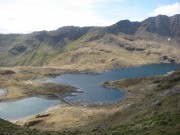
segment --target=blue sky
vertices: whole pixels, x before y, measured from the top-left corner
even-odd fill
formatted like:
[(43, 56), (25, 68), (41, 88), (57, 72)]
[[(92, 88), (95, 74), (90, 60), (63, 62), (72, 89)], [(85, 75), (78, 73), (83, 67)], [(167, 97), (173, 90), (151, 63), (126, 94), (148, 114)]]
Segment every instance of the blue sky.
[(80, 26), (106, 26), (111, 25), (119, 21), (124, 19), (128, 19), (132, 21), (141, 21), (151, 16), (155, 16), (161, 14), (171, 16), (175, 14), (180, 14), (180, 0), (0, 0), (0, 33), (28, 33), (33, 31), (48, 30), (54, 30), (60, 27), (69, 25)]

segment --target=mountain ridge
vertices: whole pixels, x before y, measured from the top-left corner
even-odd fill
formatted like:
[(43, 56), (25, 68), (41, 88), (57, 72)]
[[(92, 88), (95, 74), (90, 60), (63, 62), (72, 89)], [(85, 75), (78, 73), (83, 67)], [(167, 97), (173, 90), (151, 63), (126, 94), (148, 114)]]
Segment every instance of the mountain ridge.
[[(74, 49), (81, 49), (87, 45), (90, 49), (92, 46), (98, 46), (99, 44), (108, 45), (115, 45), (120, 47), (119, 50), (125, 49), (128, 53), (132, 53), (132, 51), (138, 51), (144, 53), (149, 53), (144, 51), (147, 44), (153, 44), (148, 46), (148, 48), (153, 45), (152, 49), (157, 47), (157, 44), (166, 44), (170, 47), (174, 49), (174, 46), (179, 46), (180, 40), (180, 14), (178, 14), (170, 17), (163, 15), (148, 18), (141, 22), (132, 22), (128, 20), (122, 20), (110, 26), (104, 27), (85, 27), (67, 26), (61, 27), (56, 30), (52, 31), (41, 31), (33, 32), (29, 34), (0, 34), (0, 66), (32, 66), (55, 65), (50, 61), (58, 60), (55, 58), (61, 55), (61, 54)], [(160, 54), (157, 59), (150, 63), (162, 62), (167, 60), (161, 60), (164, 52), (154, 52), (150, 54)], [(174, 52), (171, 54), (164, 54), (165, 56), (168, 55), (168, 59), (173, 59), (173, 61), (178, 62), (180, 57), (175, 58)], [(148, 60), (149, 62), (141, 63), (144, 64), (148, 63), (152, 60)], [(64, 63), (60, 62), (59, 67)], [(71, 58), (72, 60), (74, 56), (74, 53)], [(126, 65), (131, 66), (131, 63)], [(107, 47), (103, 46), (102, 49)], [(81, 57), (79, 61), (81, 61)], [(138, 43), (143, 42), (145, 43)], [(82, 63), (78, 64), (81, 65)], [(114, 54), (114, 52), (111, 53)], [(72, 53), (76, 52), (71, 52)]]
[[(111, 32), (112, 34), (116, 34), (119, 32), (117, 31), (127, 34), (135, 34), (135, 33), (139, 26), (140, 27), (146, 27), (146, 30), (150, 32), (156, 33), (161, 35), (161, 34), (165, 36), (171, 36), (176, 35), (172, 32), (177, 31), (178, 36), (179, 36), (180, 22), (180, 14), (177, 14), (169, 17), (166, 15), (160, 15), (153, 17), (149, 17), (146, 19), (142, 21), (131, 21), (127, 19), (118, 21), (118, 22), (109, 26), (100, 27), (98, 26), (87, 26), (83, 27), (75, 26), (64, 26), (57, 28), (59, 29), (49, 31), (45, 30), (41, 31), (35, 31), (27, 34), (13, 33), (6, 34), (0, 33), (1, 37), (3, 35), (33, 35), (48, 34), (52, 36), (62, 36), (66, 37), (68, 33), (72, 33), (77, 34), (79, 33), (75, 33), (79, 31), (80, 35), (82, 32), (82, 35), (94, 28), (106, 28), (104, 29), (108, 32)], [(163, 29), (164, 28), (168, 31), (161, 32), (159, 31)], [(118, 30), (113, 33), (110, 29), (114, 29)], [(134, 29), (133, 32), (129, 32), (130, 28)], [(175, 25), (174, 27), (171, 25)], [(164, 24), (164, 25), (161, 24), (165, 23)]]

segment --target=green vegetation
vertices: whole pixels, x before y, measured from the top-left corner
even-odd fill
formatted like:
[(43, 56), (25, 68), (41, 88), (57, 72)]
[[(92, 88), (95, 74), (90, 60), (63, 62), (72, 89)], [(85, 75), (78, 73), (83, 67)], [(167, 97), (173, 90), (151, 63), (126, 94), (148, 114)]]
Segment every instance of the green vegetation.
[(140, 135), (179, 135), (180, 131), (179, 132), (180, 120), (180, 114), (160, 114), (156, 116), (151, 118), (142, 118), (141, 120), (129, 122), (126, 124), (120, 124), (115, 126), (111, 126), (107, 128), (94, 128), (93, 130), (85, 131), (75, 130), (77, 131), (63, 131), (59, 132), (47, 131), (45, 132), (33, 129), (31, 129), (24, 127), (14, 125), (8, 122), (1, 119), (0, 120), (0, 131), (1, 135), (89, 135), (93, 134), (102, 135), (122, 135), (135, 135), (133, 134)]
[(17, 125), (13, 125), (12, 123), (5, 121), (1, 119), (0, 120), (0, 134), (3, 135), (31, 135), (40, 134), (40, 131), (35, 130), (31, 130), (27, 128), (18, 126)]
[(0, 119), (0, 135), (78, 135), (79, 132), (78, 131), (74, 132), (68, 131), (61, 132), (47, 131), (41, 131), (34, 129), (30, 129), (28, 128), (15, 125), (7, 121)]
[(178, 128), (179, 128), (180, 120), (180, 114), (160, 114), (156, 116), (148, 118), (143, 118), (139, 120), (135, 121), (132, 121), (125, 124), (121, 124), (116, 126), (111, 126), (107, 128), (103, 129), (95, 129), (91, 132), (101, 135), (99, 134), (106, 135), (120, 135), (118, 134), (127, 135), (178, 135), (180, 132)]

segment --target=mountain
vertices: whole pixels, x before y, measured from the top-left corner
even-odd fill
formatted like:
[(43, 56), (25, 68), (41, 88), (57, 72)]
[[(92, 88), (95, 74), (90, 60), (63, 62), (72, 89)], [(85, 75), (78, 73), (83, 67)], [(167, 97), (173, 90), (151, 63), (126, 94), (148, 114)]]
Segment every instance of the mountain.
[(0, 52), (1, 50), (0, 59), (0, 65), (3, 66), (26, 65), (41, 65), (45, 64), (49, 57), (53, 56), (56, 52), (60, 52), (62, 48), (63, 49), (64, 45), (68, 44), (68, 42), (76, 40), (89, 31), (90, 27), (86, 27), (82, 28), (72, 26), (68, 26), (66, 27), (62, 27), (55, 31), (46, 31), (34, 32), (30, 34), (9, 34), (5, 35), (1, 34), (0, 37)]
[(156, 17), (151, 17), (147, 19), (142, 22), (142, 26), (145, 27), (148, 32), (156, 33), (163, 36), (168, 36), (177, 40), (180, 41), (180, 15), (175, 15), (171, 17), (169, 17), (164, 15), (160, 15)]
[(180, 14), (178, 14), (170, 17), (163, 15), (148, 18), (141, 22), (132, 22), (128, 20), (123, 20), (116, 23), (110, 26), (104, 27), (85, 27), (65, 26), (53, 31), (43, 31), (35, 32), (28, 34), (0, 34), (0, 66), (53, 66), (65, 68), (87, 69), (93, 65), (97, 68), (103, 67), (106, 68), (111, 68), (131, 66), (152, 63), (166, 62), (167, 63), (180, 63), (180, 56), (178, 52), (179, 48), (180, 40)]
[(119, 22), (109, 27), (111, 31), (112, 30), (115, 30), (112, 33), (114, 34), (118, 32), (121, 32), (127, 34), (131, 34), (131, 35), (136, 33), (139, 28), (145, 28), (146, 31), (149, 32), (158, 34), (162, 36), (168, 36), (175, 39), (179, 41), (180, 33), (180, 14), (178, 14), (171, 17), (169, 17), (165, 15), (159, 15), (155, 17), (150, 17), (141, 22), (131, 22), (128, 20), (119, 21)]
[(117, 22), (117, 23), (109, 27), (107, 27), (107, 29), (110, 33), (115, 34), (122, 33), (130, 35), (134, 35), (139, 27), (140, 27), (141, 23), (139, 22), (132, 22), (128, 20), (124, 20)]

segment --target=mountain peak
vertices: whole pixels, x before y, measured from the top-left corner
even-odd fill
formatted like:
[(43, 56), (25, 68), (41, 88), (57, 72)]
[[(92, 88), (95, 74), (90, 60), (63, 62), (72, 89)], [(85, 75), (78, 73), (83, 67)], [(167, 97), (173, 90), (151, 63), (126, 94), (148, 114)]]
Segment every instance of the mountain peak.
[(171, 35), (173, 37), (179, 41), (180, 41), (180, 14), (177, 14), (175, 15), (171, 17), (170, 16), (170, 21)]
[(171, 35), (170, 34), (170, 18), (168, 16), (164, 15), (159, 15), (155, 17), (150, 17), (145, 20), (142, 22), (142, 26), (145, 27), (148, 32), (156, 33), (160, 35), (167, 36)]
[(122, 20), (108, 27), (108, 30), (110, 33), (117, 34), (121, 32), (129, 35), (135, 34), (136, 31), (140, 25), (140, 23), (138, 22), (132, 22), (128, 20)]

